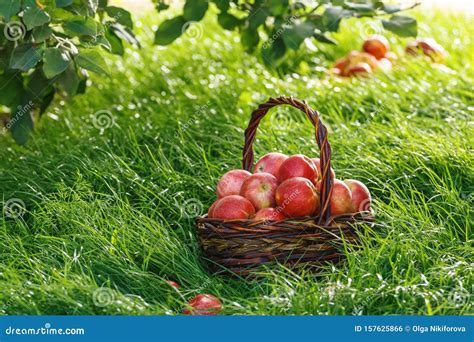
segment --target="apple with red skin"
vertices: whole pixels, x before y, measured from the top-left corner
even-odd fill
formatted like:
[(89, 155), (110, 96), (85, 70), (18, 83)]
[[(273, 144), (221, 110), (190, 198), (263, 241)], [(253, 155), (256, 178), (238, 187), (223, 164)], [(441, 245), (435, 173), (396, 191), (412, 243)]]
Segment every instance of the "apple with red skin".
[(225, 220), (232, 220), (247, 219), (255, 213), (255, 210), (251, 202), (245, 198), (239, 195), (231, 195), (220, 199), (213, 210), (212, 214), (213, 218)]
[(341, 76), (347, 76), (346, 70), (348, 65), (349, 65), (349, 58), (347, 57), (337, 59), (333, 67), (333, 72)]
[(356, 65), (360, 63), (364, 63), (368, 64), (371, 70), (374, 70), (378, 68), (377, 58), (376, 58), (372, 55), (368, 53), (359, 51), (351, 51), (348, 55), (349, 63), (346, 67), (346, 73), (348, 73), (348, 70)]
[(172, 287), (177, 288), (175, 289), (179, 289), (180, 287), (180, 285), (176, 282), (170, 280), (166, 280), (166, 283)]
[[(318, 182), (322, 177), (322, 173), (323, 175), (321, 168), (320, 158), (311, 158), (311, 159), (316, 167), (318, 172)], [(334, 177), (335, 179), (335, 172), (331, 166), (330, 171), (330, 173), (333, 179)]]
[(216, 192), (219, 199), (231, 195), (239, 195), (243, 183), (251, 174), (250, 172), (243, 170), (231, 170), (224, 174), (220, 179), (217, 185), (217, 190)]
[(309, 179), (301, 177), (293, 177), (295, 178), (290, 178), (281, 183), (277, 189), (276, 194), (276, 201), (278, 205), (278, 209), (287, 217), (291, 218), (315, 215), (320, 212), (320, 201), (319, 196), (313, 184)]
[(362, 47), (365, 52), (369, 53), (375, 57), (375, 58), (380, 59), (384, 57), (389, 50), (389, 43), (387, 39), (383, 36), (379, 35), (373, 35), (364, 41), (363, 46), (364, 47)]
[(350, 188), (342, 180), (334, 179), (330, 201), (330, 209), (331, 215), (339, 215), (351, 213), (353, 212), (352, 197)]
[(406, 48), (406, 52), (412, 55), (419, 55), (421, 52), (431, 58), (433, 62), (437, 62), (438, 63), (443, 62), (446, 56), (446, 52), (443, 47), (439, 44), (432, 38), (426, 38), (422, 39), (418, 39), (413, 42), (409, 43)]
[(274, 207), (276, 203), (275, 200), (275, 193), (278, 186), (278, 181), (276, 177), (269, 173), (261, 172), (263, 173), (256, 173), (247, 178), (244, 182), (242, 186), (240, 195), (244, 197), (250, 201), (255, 209), (259, 210), (263, 208)]
[(214, 218), (214, 210), (217, 205), (219, 201), (219, 199), (217, 199), (217, 200), (213, 202), (213, 203), (208, 210), (208, 218)]
[(263, 172), (272, 174), (273, 176), (278, 177), (278, 172), (282, 163), (289, 157), (281, 153), (273, 152), (265, 155), (258, 160), (254, 168), (254, 173), (259, 173)]
[(343, 181), (349, 188), (351, 192), (352, 200), (353, 211), (356, 212), (366, 211), (370, 211), (371, 201), (371, 196), (369, 191), (365, 184), (357, 180), (347, 179)]
[(347, 72), (348, 76), (365, 76), (370, 73), (372, 72), (372, 70), (369, 64), (362, 62), (350, 67)]
[(307, 179), (313, 182), (317, 179), (318, 175), (318, 171), (315, 166), (311, 159), (301, 154), (297, 154), (290, 157), (283, 162), (279, 170), (278, 178), (279, 182), (283, 182), (288, 179), (296, 177), (302, 177)]
[(199, 294), (188, 302), (188, 307), (182, 311), (186, 315), (217, 315), (221, 312), (222, 304), (220, 300), (216, 297), (212, 295), (208, 294)]
[(285, 220), (286, 218), (280, 211), (274, 208), (265, 208), (258, 210), (254, 217), (254, 220), (259, 221), (261, 220), (266, 221), (278, 221)]

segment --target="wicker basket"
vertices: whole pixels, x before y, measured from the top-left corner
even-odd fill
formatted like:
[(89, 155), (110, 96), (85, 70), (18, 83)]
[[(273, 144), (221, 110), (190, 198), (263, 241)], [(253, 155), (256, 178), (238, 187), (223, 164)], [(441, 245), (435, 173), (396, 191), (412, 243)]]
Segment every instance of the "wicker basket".
[(244, 275), (254, 272), (260, 265), (278, 262), (294, 267), (304, 265), (318, 268), (324, 262), (338, 262), (341, 258), (341, 246), (342, 242), (351, 244), (357, 242), (357, 230), (360, 225), (373, 222), (373, 218), (368, 211), (349, 215), (331, 216), (329, 202), (332, 190), (332, 177), (328, 177), (330, 168), (331, 148), (327, 138), (327, 129), (321, 121), (318, 112), (310, 108), (305, 102), (289, 97), (282, 96), (277, 98), (271, 98), (265, 103), (260, 105), (252, 114), (248, 127), (245, 132), (245, 143), (243, 151), (243, 169), (252, 172), (254, 160), (254, 154), (252, 146), (255, 139), (256, 130), (261, 120), (271, 108), (280, 105), (290, 105), (304, 112), (315, 128), (317, 144), (320, 150), (320, 159), (322, 174), (322, 184), (320, 196), (321, 204), (321, 215), (314, 217), (293, 218), (282, 221), (268, 221), (238, 220), (226, 221), (218, 219), (210, 219), (205, 216), (196, 218), (198, 237), (209, 266), (212, 271), (229, 271), (239, 275)]

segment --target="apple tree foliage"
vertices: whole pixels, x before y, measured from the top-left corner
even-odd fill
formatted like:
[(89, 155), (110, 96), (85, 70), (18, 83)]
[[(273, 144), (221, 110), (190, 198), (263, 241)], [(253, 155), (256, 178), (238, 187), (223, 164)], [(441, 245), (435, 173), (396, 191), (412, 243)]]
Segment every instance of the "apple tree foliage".
[[(165, 21), (159, 26), (155, 36), (155, 44), (162, 45), (169, 45), (189, 28), (189, 23), (200, 21), (205, 15), (212, 2), (217, 8), (217, 20), (220, 26), (227, 30), (237, 30), (240, 35), (240, 40), (247, 52), (251, 53), (259, 49), (263, 60), (268, 65), (277, 66), (289, 50), (297, 50), (305, 39), (313, 39), (318, 42), (329, 44), (338, 44), (329, 34), (338, 31), (342, 19), (372, 17), (382, 18), (382, 24), (385, 29), (402, 36), (417, 36), (417, 23), (414, 18), (398, 14), (407, 9), (398, 4), (386, 1), (366, 0), (353, 1), (337, 0), (322, 0), (318, 1), (306, 0), (293, 1), (289, 0), (186, 0), (182, 10), (182, 14)], [(162, 11), (168, 8), (165, 0), (154, 0), (158, 11)], [(419, 4), (415, 3), (411, 8)]]
[(88, 72), (108, 75), (108, 68), (103, 56), (103, 52), (120, 55), (124, 54), (124, 41), (134, 44), (139, 44), (132, 32), (133, 24), (130, 13), (120, 7), (109, 6), (107, 0), (0, 0), (0, 114), (6, 128), (10, 129), (15, 140), (19, 143), (25, 143), (33, 126), (33, 114), (42, 115), (55, 96), (71, 97), (85, 91)]

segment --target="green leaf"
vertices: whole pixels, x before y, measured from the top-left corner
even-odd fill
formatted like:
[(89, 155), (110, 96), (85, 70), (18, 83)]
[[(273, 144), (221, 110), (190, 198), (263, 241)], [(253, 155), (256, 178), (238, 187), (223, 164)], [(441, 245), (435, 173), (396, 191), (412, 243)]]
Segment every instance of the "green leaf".
[(402, 4), (383, 4), (383, 8), (382, 6), (383, 11), (389, 14), (395, 13), (400, 11), (402, 10), (401, 5)]
[(0, 105), (10, 106), (19, 102), (20, 101), (19, 96), (23, 88), (23, 83), (21, 73), (17, 72), (9, 73), (0, 75)]
[(115, 21), (131, 29), (133, 29), (133, 23), (130, 12), (124, 9), (118, 7), (112, 6), (108, 6), (105, 10), (110, 17), (114, 18)]
[(46, 78), (40, 68), (36, 68), (34, 72), (29, 76), (27, 81), (26, 90), (32, 98), (42, 98), (46, 94), (52, 90), (53, 81)]
[(11, 132), (14, 139), (18, 144), (22, 145), (26, 143), (34, 126), (32, 115), (32, 111), (34, 103), (31, 100), (30, 96), (27, 95), (25, 91), (22, 90), (21, 103), (12, 109), (11, 121)]
[(90, 36), (96, 36), (98, 32), (98, 23), (93, 19), (89, 17), (83, 20), (77, 20), (67, 21), (62, 25), (66, 33), (71, 36), (81, 36), (85, 35)]
[(13, 51), (10, 60), (10, 68), (14, 69), (18, 69), (23, 71), (27, 71), (35, 66), (41, 58), (41, 50), (33, 44), (29, 43), (28, 44), (18, 45)]
[(417, 35), (417, 22), (414, 18), (405, 16), (400, 16), (394, 15), (388, 20), (382, 20), (382, 25), (383, 23), (384, 28), (400, 36), (405, 37), (411, 37), (409, 36), (416, 37)]
[(374, 4), (372, 3), (364, 3), (358, 4), (360, 3), (345, 2), (345, 7), (356, 12), (361, 13), (369, 13), (374, 12)]
[(259, 6), (260, 7), (253, 8), (249, 14), (248, 18), (247, 19), (249, 24), (249, 28), (252, 30), (256, 30), (258, 27), (264, 23), (266, 19), (270, 14), (269, 10), (267, 8)]
[(227, 12), (230, 6), (230, 0), (213, 0), (214, 3), (221, 12)]
[(183, 14), (184, 18), (188, 21), (200, 21), (204, 16), (208, 8), (209, 4), (208, 5), (208, 0), (186, 0), (186, 2), (183, 9)]
[(158, 45), (167, 45), (171, 43), (178, 38), (182, 34), (185, 29), (186, 20), (183, 16), (180, 16), (164, 21), (159, 27), (155, 34), (155, 38), (154, 43)]
[(288, 9), (289, 5), (289, 1), (287, 0), (268, 0), (267, 3), (270, 9), (271, 13), (275, 16), (279, 16), (285, 14)]
[(335, 7), (328, 7), (323, 14), (323, 23), (326, 30), (330, 32), (334, 32), (338, 31), (340, 22), (343, 18), (348, 17), (352, 15), (352, 12), (343, 9), (342, 7), (337, 6)]
[(329, 44), (333, 45), (337, 45), (337, 41), (333, 39), (332, 38), (327, 36), (320, 32), (315, 32), (314, 37), (314, 38), (320, 42)]
[(81, 67), (99, 74), (108, 74), (108, 67), (105, 62), (104, 58), (102, 56), (97, 50), (91, 49), (82, 49), (75, 57), (75, 62)]
[(111, 48), (111, 52), (114, 54), (119, 55), (123, 55), (124, 53), (124, 48), (122, 40), (117, 36), (113, 30), (114, 29), (109, 28), (106, 32), (105, 34), (105, 38), (109, 41)]
[(51, 103), (53, 101), (55, 93), (56, 92), (54, 88), (51, 88), (53, 89), (42, 98), (40, 106), (39, 113), (40, 116), (44, 113)]
[(218, 14), (218, 22), (220, 26), (227, 30), (232, 30), (239, 26), (241, 22), (238, 18), (226, 12), (224, 12)]
[(65, 7), (72, 5), (73, 1), (74, 0), (56, 0), (56, 7), (62, 8)]
[(50, 79), (66, 70), (69, 65), (71, 60), (68, 52), (62, 49), (58, 48), (48, 48), (44, 51), (43, 60), (43, 71), (46, 77)]
[(126, 27), (120, 26), (121, 25), (112, 24), (111, 26), (110, 24), (110, 29), (120, 38), (126, 41), (131, 44), (141, 47), (140, 43), (135, 36), (133, 32)]
[(21, 7), (21, 1), (17, 0), (0, 0), (0, 17), (4, 17), (5, 21), (9, 21), (11, 18), (13, 16), (19, 12)]
[(33, 30), (32, 34), (33, 40), (35, 43), (39, 43), (43, 42), (49, 38), (53, 32), (51, 28), (47, 25), (41, 25), (43, 26), (35, 27)]
[(241, 36), (241, 43), (244, 47), (247, 52), (251, 53), (254, 51), (258, 44), (259, 40), (260, 40), (259, 35), (257, 30), (253, 30), (249, 28), (247, 28), (242, 31)]
[(313, 36), (315, 31), (315, 25), (311, 22), (307, 21), (302, 23), (297, 23), (287, 28), (283, 31), (282, 37), (286, 47), (297, 50), (302, 42), (307, 38)]
[(277, 66), (280, 59), (285, 55), (286, 51), (286, 47), (282, 38), (278, 38), (270, 44), (264, 44), (261, 51), (263, 62), (264, 60), (265, 65), (275, 67)]
[(77, 93), (80, 82), (80, 80), (73, 65), (71, 63), (66, 70), (58, 76), (57, 81), (57, 83), (60, 89), (64, 91), (67, 95), (71, 97), (73, 96)]
[(27, 30), (30, 30), (35, 27), (43, 25), (50, 22), (50, 18), (49, 14), (39, 9), (38, 7), (34, 6), (35, 7), (28, 8), (24, 13), (23, 17), (23, 21), (25, 24), (27, 28)]

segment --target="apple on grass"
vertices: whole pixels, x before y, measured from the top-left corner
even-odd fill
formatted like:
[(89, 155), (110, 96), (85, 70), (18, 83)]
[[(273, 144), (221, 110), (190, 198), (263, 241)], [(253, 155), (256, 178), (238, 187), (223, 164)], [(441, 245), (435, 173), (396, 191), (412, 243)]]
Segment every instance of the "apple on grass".
[(208, 294), (199, 294), (188, 302), (188, 306), (182, 312), (186, 315), (218, 315), (222, 308), (222, 304), (220, 300), (216, 297), (212, 295)]
[(369, 191), (365, 184), (357, 180), (349, 179), (343, 181), (349, 188), (351, 192), (352, 200), (353, 212), (371, 211), (371, 196)]
[(169, 280), (166, 280), (166, 283), (172, 287), (177, 288), (175, 289), (179, 289), (180, 287), (180, 286), (177, 282)]
[(261, 172), (269, 173), (278, 178), (278, 172), (282, 163), (289, 157), (283, 153), (272, 152), (265, 155), (258, 160), (254, 168), (254, 173), (263, 173)]
[(339, 215), (351, 213), (354, 211), (352, 201), (352, 197), (350, 188), (342, 180), (334, 179), (330, 201), (330, 209), (331, 215)]
[(369, 53), (378, 59), (380, 59), (384, 57), (389, 50), (389, 43), (387, 39), (383, 36), (379, 35), (373, 35), (364, 41), (363, 46), (363, 50), (368, 53)]
[(220, 219), (225, 220), (231, 220), (248, 219), (256, 212), (251, 202), (245, 198), (239, 195), (232, 195), (219, 199), (212, 211), (212, 218)]
[(361, 63), (355, 64), (356, 65), (350, 67), (347, 72), (348, 76), (365, 76), (370, 73), (372, 72), (372, 70), (369, 64), (362, 62)]
[(297, 154), (290, 157), (283, 162), (279, 170), (278, 179), (279, 182), (283, 182), (288, 179), (296, 177), (302, 177), (307, 179), (313, 182), (318, 178), (318, 171), (315, 166), (311, 159), (301, 154)]
[(301, 177), (295, 177), (286, 180), (278, 186), (276, 193), (276, 200), (279, 210), (287, 217), (293, 218), (296, 217), (310, 216), (319, 214), (320, 208), (320, 201), (319, 196), (313, 184), (309, 179)]
[(285, 220), (286, 218), (278, 209), (272, 208), (265, 208), (258, 210), (254, 217), (254, 220), (258, 221), (262, 220), (263, 221), (278, 221)]
[(243, 183), (251, 174), (250, 172), (243, 170), (231, 170), (224, 174), (220, 179), (217, 185), (217, 191), (216, 191), (218, 198), (222, 198), (226, 196), (233, 195), (239, 195)]
[(263, 208), (274, 207), (275, 205), (275, 193), (278, 186), (278, 181), (276, 177), (269, 173), (261, 172), (263, 173), (256, 173), (247, 178), (244, 182), (241, 189), (240, 195), (244, 197), (250, 201), (255, 209), (259, 210)]

